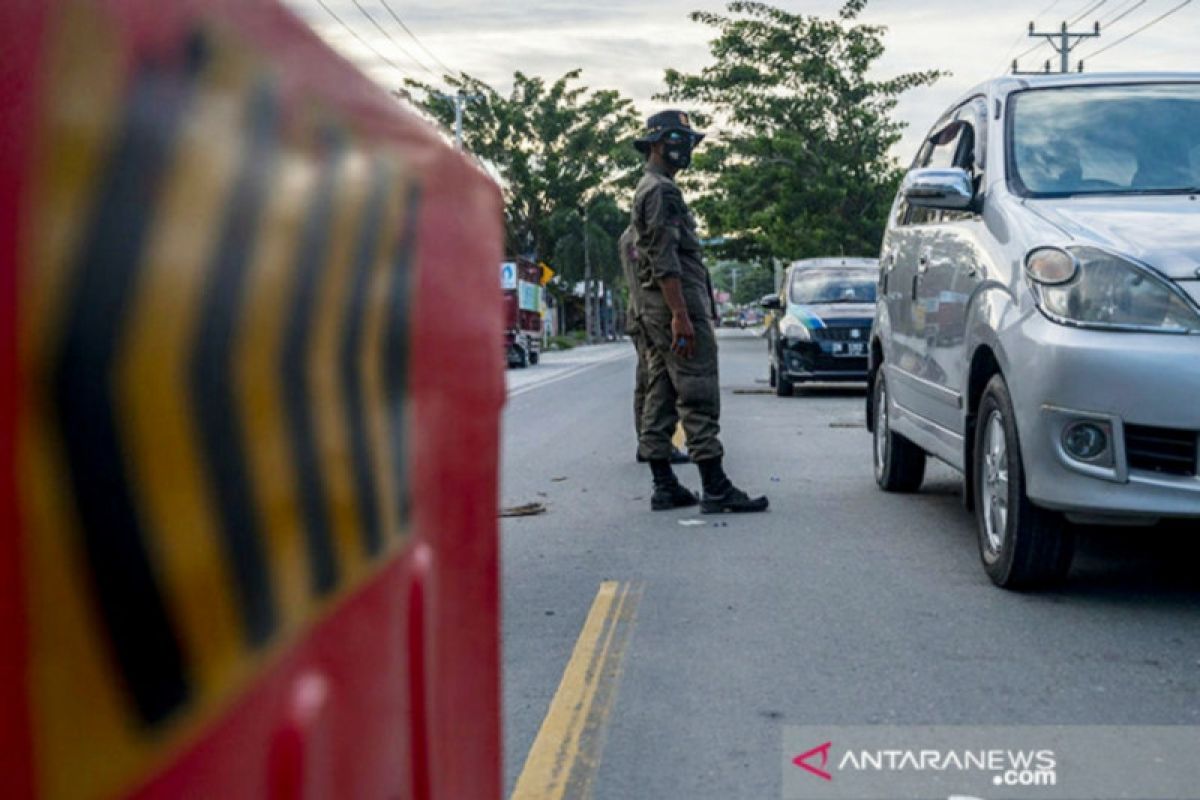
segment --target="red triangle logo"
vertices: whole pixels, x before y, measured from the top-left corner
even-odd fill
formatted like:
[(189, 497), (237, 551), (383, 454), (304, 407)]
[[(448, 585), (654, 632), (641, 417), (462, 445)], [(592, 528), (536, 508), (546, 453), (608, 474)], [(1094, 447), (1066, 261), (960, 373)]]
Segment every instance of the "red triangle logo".
[[(832, 775), (825, 770), (829, 760), (829, 752), (833, 743), (827, 742), (792, 759), (795, 765), (820, 778), (827, 781), (832, 781)], [(810, 759), (820, 755), (820, 767), (808, 763)]]

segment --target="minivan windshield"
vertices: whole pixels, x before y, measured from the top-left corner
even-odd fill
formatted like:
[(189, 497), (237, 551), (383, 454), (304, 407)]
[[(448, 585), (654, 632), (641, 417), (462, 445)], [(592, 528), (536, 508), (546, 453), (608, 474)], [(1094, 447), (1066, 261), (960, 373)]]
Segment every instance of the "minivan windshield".
[(790, 289), (791, 303), (802, 304), (863, 303), (874, 303), (876, 299), (875, 273), (868, 269), (832, 269), (810, 268), (793, 272)]
[(1200, 83), (1167, 83), (1034, 89), (1014, 94), (1010, 107), (1009, 161), (1016, 192), (1032, 196), (1062, 196), (1082, 194), (1161, 194), (1194, 192), (1200, 189)]

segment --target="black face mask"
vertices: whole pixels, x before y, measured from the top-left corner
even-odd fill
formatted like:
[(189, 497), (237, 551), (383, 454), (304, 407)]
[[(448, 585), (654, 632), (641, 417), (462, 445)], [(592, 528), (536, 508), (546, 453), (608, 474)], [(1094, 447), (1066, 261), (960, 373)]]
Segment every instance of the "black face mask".
[(673, 131), (663, 136), (664, 148), (664, 160), (673, 167), (680, 170), (688, 168), (691, 163), (694, 141), (690, 135), (677, 131)]

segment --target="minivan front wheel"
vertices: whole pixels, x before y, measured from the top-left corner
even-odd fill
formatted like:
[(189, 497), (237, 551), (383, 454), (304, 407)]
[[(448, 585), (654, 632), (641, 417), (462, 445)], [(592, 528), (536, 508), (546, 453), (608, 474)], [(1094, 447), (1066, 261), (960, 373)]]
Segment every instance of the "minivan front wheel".
[(1003, 376), (995, 375), (986, 387), (979, 406), (974, 446), (975, 504), (981, 555), (985, 571), (996, 585), (1010, 589), (1033, 588), (1054, 584), (1065, 578), (1073, 558), (1075, 539), (1073, 529), (1061, 514), (1037, 507), (1027, 497), (1015, 414), (1008, 388)]
[(893, 432), (890, 427), (889, 393), (883, 367), (876, 370), (873, 388), (872, 410), (874, 414), (873, 425), (873, 458), (875, 477), (880, 488), (890, 492), (914, 492), (919, 489), (924, 479), (927, 457), (925, 452), (907, 439)]

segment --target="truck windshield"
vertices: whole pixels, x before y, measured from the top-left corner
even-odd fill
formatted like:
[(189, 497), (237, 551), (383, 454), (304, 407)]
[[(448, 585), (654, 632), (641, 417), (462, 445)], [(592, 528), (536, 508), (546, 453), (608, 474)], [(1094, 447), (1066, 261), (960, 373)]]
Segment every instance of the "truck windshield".
[(1085, 86), (1028, 90), (1014, 95), (1010, 107), (1009, 159), (1015, 191), (1026, 196), (1063, 196), (1083, 194), (1163, 194), (1196, 192), (1200, 187), (1200, 83), (1118, 85), (1114, 86)]
[(869, 270), (848, 270), (808, 269), (794, 272), (791, 280), (790, 293), (791, 302), (798, 304), (867, 303), (874, 303), (876, 299), (875, 273)]

